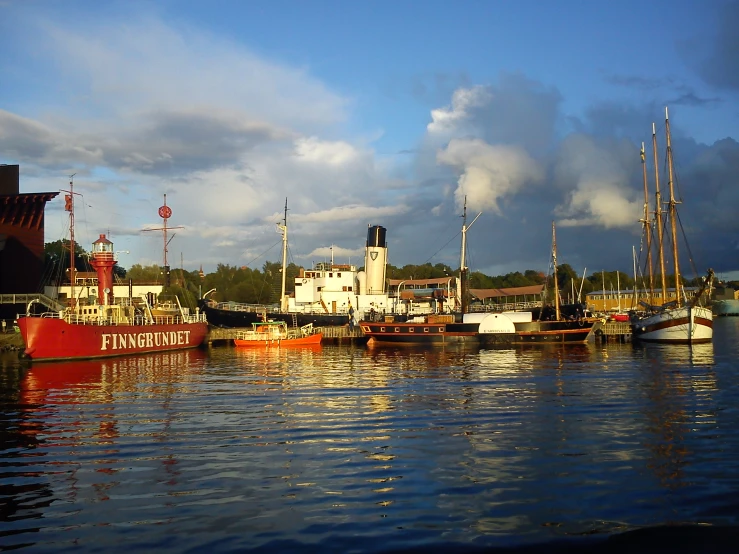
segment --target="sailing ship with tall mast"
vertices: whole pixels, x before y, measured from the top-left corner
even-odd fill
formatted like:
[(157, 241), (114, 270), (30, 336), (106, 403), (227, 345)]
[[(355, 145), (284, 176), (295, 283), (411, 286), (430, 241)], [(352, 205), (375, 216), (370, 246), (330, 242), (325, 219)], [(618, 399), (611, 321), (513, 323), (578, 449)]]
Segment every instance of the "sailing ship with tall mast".
[[(103, 234), (93, 243), (90, 263), (97, 273), (97, 303), (81, 304), (75, 296), (74, 233), (74, 196), (73, 180), (70, 180), (70, 187), (65, 198), (65, 208), (70, 214), (70, 266), (71, 294), (66, 307), (59, 311), (32, 314), (32, 301), (28, 306), (25, 315), (18, 317), (17, 323), (26, 348), (20, 355), (35, 361), (99, 358), (192, 348), (202, 345), (208, 330), (205, 315), (196, 310), (195, 315), (183, 308), (175, 297), (174, 309), (162, 314), (143, 297), (113, 298), (113, 268), (117, 262), (113, 243)], [(166, 202), (159, 212), (165, 221), (172, 213)], [(165, 234), (165, 253), (167, 242)]]
[(480, 324), (479, 342), (484, 346), (491, 346), (515, 344), (577, 344), (587, 342), (595, 331), (602, 325), (601, 318), (588, 317), (580, 305), (575, 305), (574, 313), (569, 309), (569, 315), (565, 315), (560, 297), (557, 260), (556, 224), (552, 221), (552, 244), (551, 249), (553, 293), (553, 306), (542, 307), (535, 320), (531, 311), (521, 311), (494, 313), (483, 317)]
[[(667, 108), (665, 108), (665, 126), (669, 197), (667, 213), (663, 212), (659, 178), (656, 127), (652, 125), (652, 141), (655, 177), (655, 209), (653, 222), (649, 218), (649, 200), (644, 147), (642, 143), (641, 157), (643, 169), (645, 198), (643, 226), (646, 240), (647, 256), (646, 264), (649, 277), (648, 290), (649, 301), (641, 304), (646, 310), (642, 313), (634, 313), (631, 319), (633, 337), (641, 341), (690, 344), (711, 342), (713, 334), (713, 315), (711, 309), (701, 304), (704, 298), (704, 292), (712, 286), (713, 270), (709, 269), (696, 293), (689, 299), (682, 285), (677, 232), (678, 222), (677, 206), (678, 202), (675, 197), (674, 166), (669, 117)], [(669, 226), (674, 277), (675, 281), (674, 300), (667, 301), (668, 294), (665, 249), (665, 234), (662, 228), (665, 224)], [(656, 250), (659, 266), (661, 286), (661, 303), (657, 305), (652, 264), (652, 247)], [(651, 229), (652, 223), (656, 229), (657, 237), (656, 246), (651, 239)]]

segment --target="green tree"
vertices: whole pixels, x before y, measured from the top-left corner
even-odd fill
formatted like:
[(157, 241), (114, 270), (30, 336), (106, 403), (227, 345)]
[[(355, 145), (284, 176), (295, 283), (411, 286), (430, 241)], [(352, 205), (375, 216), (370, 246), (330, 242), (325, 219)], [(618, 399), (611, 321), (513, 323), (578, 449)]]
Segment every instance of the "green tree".
[[(70, 255), (70, 240), (62, 239), (44, 244), (44, 258), (43, 281), (47, 284), (62, 282), (64, 281), (69, 282)], [(74, 261), (75, 271), (90, 271), (89, 260), (89, 254), (77, 243), (75, 243)]]
[(143, 266), (140, 264), (135, 264), (127, 271), (127, 276), (128, 278), (138, 282), (163, 282), (162, 268), (158, 265)]

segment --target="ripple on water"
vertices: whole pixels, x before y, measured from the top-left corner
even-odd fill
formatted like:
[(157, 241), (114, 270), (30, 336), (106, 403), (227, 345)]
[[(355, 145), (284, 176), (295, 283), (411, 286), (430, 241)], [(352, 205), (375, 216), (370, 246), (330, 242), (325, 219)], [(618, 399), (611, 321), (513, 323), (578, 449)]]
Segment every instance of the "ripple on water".
[(365, 552), (447, 545), (494, 546), (609, 535), (642, 526), (679, 522), (735, 524), (737, 478), (733, 469), (739, 449), (736, 344), (739, 331), (716, 322), (716, 342), (705, 349), (655, 348), (626, 344), (484, 350), (446, 349), (406, 350), (324, 347), (319, 349), (254, 351), (225, 348), (146, 357), (5, 370), (2, 394), (7, 407), (0, 416), (0, 485), (6, 500), (0, 521), (0, 543), (43, 551), (71, 548), (165, 550), (269, 550)]

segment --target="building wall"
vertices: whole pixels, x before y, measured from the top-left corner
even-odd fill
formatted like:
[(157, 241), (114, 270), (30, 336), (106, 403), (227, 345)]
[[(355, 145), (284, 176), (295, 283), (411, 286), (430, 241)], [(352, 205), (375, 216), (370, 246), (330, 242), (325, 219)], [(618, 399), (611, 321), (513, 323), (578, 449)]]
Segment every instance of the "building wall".
[(0, 196), (0, 235), (6, 236), (4, 247), (0, 252), (0, 293), (29, 293), (38, 292), (43, 269), (44, 251), (44, 209), (47, 201), (58, 193), (37, 194), (6, 196)]
[[(643, 291), (638, 291), (638, 301), (634, 302), (633, 291), (629, 292), (621, 292), (619, 301), (619, 294), (608, 292), (604, 295), (602, 291), (597, 291), (586, 295), (586, 301), (589, 309), (594, 312), (612, 312), (619, 311), (619, 305), (621, 311), (638, 310), (643, 308), (637, 303), (643, 301), (647, 301), (647, 294)], [(655, 296), (652, 300), (652, 304), (657, 306), (676, 299), (676, 292), (673, 290), (667, 290), (667, 299), (663, 301), (661, 291), (655, 291)], [(697, 289), (690, 288), (685, 288), (685, 292), (690, 299)]]
[(44, 256), (44, 211), (47, 202), (57, 196), (59, 192), (43, 193), (19, 194), (19, 165), (0, 165), (0, 236), (5, 239), (0, 241), (0, 294), (15, 293), (32, 293), (39, 292), (40, 282), (42, 276)]
[[(90, 304), (97, 303), (97, 297), (98, 289), (96, 280), (86, 285), (75, 287), (75, 295), (81, 302)], [(163, 291), (163, 284), (133, 284), (132, 289), (132, 297), (137, 298), (151, 294), (158, 296)], [(68, 284), (60, 286), (46, 286), (43, 293), (50, 297), (58, 300), (62, 303), (66, 303), (71, 294), (71, 286)], [(113, 289), (114, 298), (128, 298), (129, 294), (129, 288), (128, 284), (114, 284)]]

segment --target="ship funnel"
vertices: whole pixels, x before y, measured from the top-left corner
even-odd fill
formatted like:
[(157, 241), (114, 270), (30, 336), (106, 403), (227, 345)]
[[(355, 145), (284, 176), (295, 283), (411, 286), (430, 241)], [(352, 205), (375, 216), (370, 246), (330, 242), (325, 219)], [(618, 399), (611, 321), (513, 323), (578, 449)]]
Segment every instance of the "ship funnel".
[(368, 231), (365, 261), (365, 285), (367, 294), (383, 294), (385, 290), (387, 255), (386, 230), (383, 226), (369, 226)]

